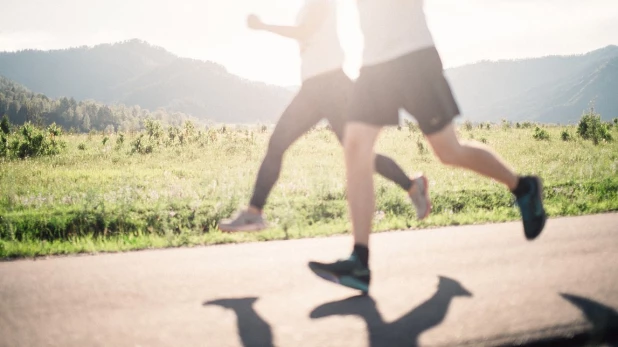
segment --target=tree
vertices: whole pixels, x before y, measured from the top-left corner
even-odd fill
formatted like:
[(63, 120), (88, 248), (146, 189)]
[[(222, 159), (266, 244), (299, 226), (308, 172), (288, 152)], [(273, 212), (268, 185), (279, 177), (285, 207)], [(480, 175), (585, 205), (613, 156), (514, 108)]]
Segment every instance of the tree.
[(83, 131), (90, 131), (91, 127), (91, 125), (90, 118), (88, 114), (85, 114), (83, 119), (82, 122), (81, 127)]
[(3, 117), (1, 122), (0, 123), (0, 130), (3, 133), (8, 135), (9, 134), (11, 129), (9, 120), (6, 114)]
[(25, 120), (21, 122), (18, 121), (18, 113), (20, 108), (20, 104), (16, 101), (12, 101), (9, 105), (7, 112), (9, 119), (13, 119), (15, 124), (22, 124), (26, 121)]

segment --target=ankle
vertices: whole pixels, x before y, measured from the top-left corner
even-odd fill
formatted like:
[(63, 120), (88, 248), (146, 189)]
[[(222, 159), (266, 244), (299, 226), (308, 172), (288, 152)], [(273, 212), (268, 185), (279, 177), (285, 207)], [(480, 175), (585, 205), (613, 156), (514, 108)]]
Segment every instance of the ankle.
[(411, 185), (409, 189), (408, 190), (408, 195), (411, 196), (418, 192), (418, 188), (417, 180), (418, 178), (423, 176), (423, 174), (422, 173), (410, 178), (411, 182)]
[(248, 212), (255, 215), (262, 215), (262, 209), (250, 205), (247, 209), (247, 213)]
[(410, 196), (414, 195), (417, 191), (418, 189), (417, 184), (416, 184), (413, 179), (410, 189), (408, 191), (408, 195)]
[(360, 261), (363, 266), (368, 267), (368, 265), (369, 251), (368, 246), (361, 244), (355, 244), (353, 249), (353, 253), (352, 254), (356, 256)]
[(523, 176), (519, 176), (518, 179), (517, 183), (514, 189), (510, 191), (518, 198), (526, 194), (529, 190), (530, 189), (529, 184), (525, 181)]

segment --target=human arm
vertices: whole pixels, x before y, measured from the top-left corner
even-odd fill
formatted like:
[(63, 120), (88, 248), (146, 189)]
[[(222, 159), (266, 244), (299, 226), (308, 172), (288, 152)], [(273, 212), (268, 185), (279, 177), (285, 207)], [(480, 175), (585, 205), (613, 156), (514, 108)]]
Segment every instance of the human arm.
[(322, 0), (318, 1), (311, 1), (307, 6), (299, 24), (295, 26), (285, 26), (268, 24), (261, 21), (260, 18), (255, 15), (250, 15), (247, 19), (247, 24), (249, 28), (256, 30), (264, 30), (278, 35), (284, 37), (301, 41), (311, 36), (320, 25), (325, 18), (328, 4), (327, 1)]

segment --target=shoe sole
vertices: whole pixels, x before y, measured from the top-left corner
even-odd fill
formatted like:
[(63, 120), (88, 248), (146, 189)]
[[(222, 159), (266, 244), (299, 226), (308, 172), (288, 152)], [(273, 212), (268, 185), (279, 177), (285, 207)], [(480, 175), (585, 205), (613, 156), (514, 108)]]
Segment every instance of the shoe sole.
[(422, 175), (420, 178), (422, 179), (424, 188), (424, 197), (427, 202), (428, 208), (427, 206), (427, 210), (424, 215), (419, 218), (417, 215), (417, 220), (422, 220), (426, 218), (430, 215), (432, 208), (431, 199), (430, 201), (429, 192), (429, 185), (428, 180), (426, 176)]
[(229, 233), (240, 232), (251, 232), (260, 231), (264, 229), (266, 229), (266, 225), (262, 224), (252, 224), (248, 225), (234, 228), (230, 228), (220, 227), (218, 229), (223, 232)]
[(327, 281), (347, 287), (352, 289), (361, 290), (362, 294), (367, 295), (369, 290), (368, 285), (352, 277), (348, 276), (343, 276), (339, 277), (334, 274), (330, 272), (315, 268), (309, 265), (310, 269), (319, 277)]

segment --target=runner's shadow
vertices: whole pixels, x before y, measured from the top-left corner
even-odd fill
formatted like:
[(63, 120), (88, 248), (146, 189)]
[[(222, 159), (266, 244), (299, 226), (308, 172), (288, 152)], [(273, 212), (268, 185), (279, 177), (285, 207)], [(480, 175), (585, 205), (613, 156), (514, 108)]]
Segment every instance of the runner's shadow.
[(599, 344), (604, 341), (618, 339), (618, 311), (612, 308), (590, 299), (570, 294), (561, 293), (560, 295), (565, 299), (582, 311), (583, 314), (592, 326), (587, 338), (589, 343), (595, 344)]
[(375, 301), (370, 296), (357, 296), (342, 300), (324, 304), (316, 308), (311, 312), (310, 317), (314, 319), (335, 315), (353, 315), (360, 316), (366, 323), (371, 347), (381, 347), (404, 346), (409, 347), (418, 346), (418, 338), (424, 332), (440, 324), (445, 317), (451, 302), (457, 296), (469, 297), (473, 295), (459, 283), (452, 279), (440, 276), (437, 291), (433, 296), (411, 311), (394, 322), (386, 323), (376, 307)]
[(247, 297), (249, 298), (226, 299), (222, 299), (204, 302), (202, 306), (220, 306), (234, 311), (236, 315), (238, 332), (242, 343), (244, 347), (268, 347), (273, 346), (273, 339), (270, 325), (258, 314), (253, 306), (258, 299), (255, 297)]

